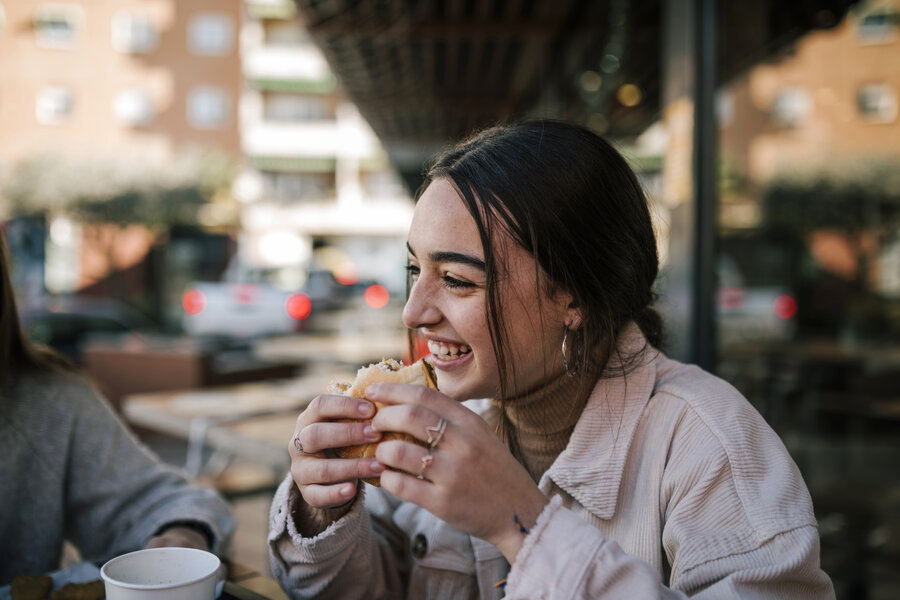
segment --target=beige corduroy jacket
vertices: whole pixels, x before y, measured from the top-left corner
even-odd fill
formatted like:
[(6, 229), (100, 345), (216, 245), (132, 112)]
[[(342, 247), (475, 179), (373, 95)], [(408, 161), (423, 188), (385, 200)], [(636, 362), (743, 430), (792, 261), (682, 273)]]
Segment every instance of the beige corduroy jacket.
[[(496, 547), (458, 531), (419, 507), (370, 486), (351, 512), (314, 538), (300, 536), (290, 516), (293, 503), (303, 502), (288, 476), (277, 491), (271, 510), (269, 541), (272, 570), (291, 598), (517, 599), (614, 599), (691, 598), (710, 600), (737, 598), (814, 599), (835, 597), (830, 579), (819, 567), (819, 540), (809, 494), (800, 474), (777, 435), (734, 387), (696, 367), (684, 365), (654, 351), (627, 378), (603, 379), (597, 384), (564, 452), (542, 477), (538, 485), (551, 500), (528, 535), (512, 569)], [(490, 422), (497, 418), (495, 406), (485, 400), (467, 403)], [(634, 325), (622, 336), (626, 351), (645, 343)], [(505, 588), (494, 585), (508, 577)]]

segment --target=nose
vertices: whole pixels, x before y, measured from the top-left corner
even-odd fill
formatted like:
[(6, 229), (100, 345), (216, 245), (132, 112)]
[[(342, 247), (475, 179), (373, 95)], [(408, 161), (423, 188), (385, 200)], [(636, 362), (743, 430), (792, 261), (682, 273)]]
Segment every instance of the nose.
[(442, 313), (435, 300), (434, 292), (428, 288), (427, 282), (421, 278), (412, 285), (402, 315), (403, 323), (411, 329), (433, 326), (440, 322), (442, 318)]

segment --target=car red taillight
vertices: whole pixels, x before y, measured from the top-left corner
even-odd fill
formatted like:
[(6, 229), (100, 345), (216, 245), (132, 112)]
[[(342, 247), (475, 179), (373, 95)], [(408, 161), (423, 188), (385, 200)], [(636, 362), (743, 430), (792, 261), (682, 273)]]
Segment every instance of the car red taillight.
[(294, 293), (286, 300), (285, 308), (289, 316), (297, 321), (305, 319), (310, 315), (312, 307), (310, 298), (306, 294), (300, 293)]
[(184, 311), (189, 315), (195, 315), (200, 313), (206, 308), (206, 299), (204, 294), (198, 290), (194, 289), (190, 289), (185, 292), (182, 298), (182, 306)]
[(371, 308), (380, 308), (384, 306), (388, 303), (390, 296), (389, 291), (384, 286), (377, 284), (370, 285), (365, 291), (364, 296), (365, 301)]
[(776, 316), (785, 320), (793, 318), (796, 314), (797, 310), (797, 303), (795, 299), (788, 295), (782, 295), (775, 298), (773, 309)]

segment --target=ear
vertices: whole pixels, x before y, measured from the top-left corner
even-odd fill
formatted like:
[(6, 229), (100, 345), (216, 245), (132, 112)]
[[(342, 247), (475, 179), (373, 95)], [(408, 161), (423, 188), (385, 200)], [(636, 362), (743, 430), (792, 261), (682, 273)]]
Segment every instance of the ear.
[(581, 310), (569, 294), (565, 294), (568, 300), (565, 312), (565, 324), (568, 329), (574, 331), (580, 328), (582, 324), (582, 317)]

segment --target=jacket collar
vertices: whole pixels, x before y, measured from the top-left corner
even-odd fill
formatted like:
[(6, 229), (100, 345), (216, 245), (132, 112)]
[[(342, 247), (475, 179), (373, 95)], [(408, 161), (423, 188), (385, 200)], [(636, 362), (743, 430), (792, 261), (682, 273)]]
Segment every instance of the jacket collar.
[[(656, 375), (656, 359), (659, 351), (650, 348), (640, 357), (638, 365), (625, 376), (606, 376), (597, 382), (565, 449), (541, 478), (539, 486), (545, 494), (550, 494), (550, 479), (597, 517), (608, 520), (614, 515), (621, 481), (630, 446), (640, 418), (653, 392)], [(630, 323), (621, 331), (617, 347), (621, 356), (630, 357), (646, 346), (647, 341), (635, 323)], [(610, 364), (614, 374), (615, 365)]]

